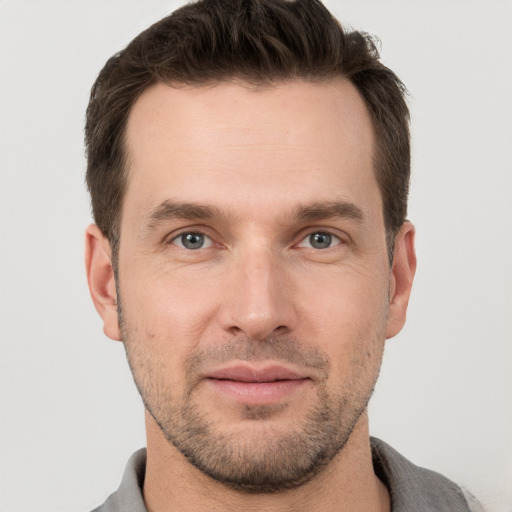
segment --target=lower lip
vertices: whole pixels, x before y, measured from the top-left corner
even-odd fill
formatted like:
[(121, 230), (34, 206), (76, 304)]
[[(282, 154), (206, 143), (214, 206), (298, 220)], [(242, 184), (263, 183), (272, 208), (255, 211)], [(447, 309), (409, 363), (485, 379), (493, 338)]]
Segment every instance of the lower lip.
[(279, 401), (295, 392), (304, 386), (309, 379), (284, 380), (268, 382), (245, 382), (229, 380), (215, 379), (208, 379), (209, 384), (217, 391), (232, 397), (239, 401), (244, 403), (257, 405), (274, 403)]

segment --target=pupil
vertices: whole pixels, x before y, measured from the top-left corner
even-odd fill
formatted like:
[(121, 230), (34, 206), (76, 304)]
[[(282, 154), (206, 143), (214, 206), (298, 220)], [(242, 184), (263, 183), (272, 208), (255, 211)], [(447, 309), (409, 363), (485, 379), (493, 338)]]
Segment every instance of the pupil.
[(310, 236), (310, 240), (311, 246), (318, 249), (322, 249), (327, 248), (330, 246), (332, 238), (330, 234), (326, 233), (315, 233), (311, 235)]
[(188, 233), (181, 236), (183, 246), (188, 249), (196, 249), (201, 248), (204, 242), (204, 236), (199, 233)]

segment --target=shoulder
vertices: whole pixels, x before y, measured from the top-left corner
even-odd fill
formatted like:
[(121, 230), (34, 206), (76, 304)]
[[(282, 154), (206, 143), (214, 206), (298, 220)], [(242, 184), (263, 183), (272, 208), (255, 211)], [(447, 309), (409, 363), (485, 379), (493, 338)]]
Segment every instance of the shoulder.
[(142, 492), (144, 482), (146, 462), (146, 449), (140, 449), (131, 456), (126, 466), (121, 483), (117, 491), (110, 495), (104, 504), (93, 510), (92, 512), (147, 512), (144, 502)]
[(484, 512), (478, 501), (468, 492), (441, 474), (415, 465), (391, 447), (379, 439), (371, 438), (372, 453), (374, 469), (376, 474), (388, 488), (390, 492), (393, 512), (405, 512), (410, 510), (436, 512)]

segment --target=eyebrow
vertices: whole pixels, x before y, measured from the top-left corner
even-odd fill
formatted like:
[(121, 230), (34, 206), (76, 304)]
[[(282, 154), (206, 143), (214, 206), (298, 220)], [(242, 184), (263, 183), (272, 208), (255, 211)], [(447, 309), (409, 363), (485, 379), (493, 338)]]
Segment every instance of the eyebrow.
[(344, 201), (326, 202), (316, 202), (309, 205), (299, 206), (296, 211), (294, 217), (301, 221), (316, 221), (335, 218), (343, 218), (361, 221), (365, 218), (363, 211), (358, 206), (353, 203)]
[(170, 200), (166, 200), (149, 213), (146, 230), (152, 230), (160, 224), (172, 220), (180, 219), (189, 220), (209, 220), (216, 217), (224, 217), (221, 211), (214, 206), (191, 203), (177, 202)]
[[(150, 212), (147, 222), (145, 223), (144, 232), (151, 231), (163, 223), (173, 220), (201, 220), (224, 219), (230, 216), (215, 206), (184, 202), (178, 202), (170, 200), (166, 200)], [(332, 202), (316, 202), (305, 205), (299, 205), (291, 216), (291, 219), (301, 222), (308, 222), (339, 218), (351, 219), (359, 221), (364, 220), (364, 214), (362, 210), (353, 203), (344, 201), (336, 201)]]

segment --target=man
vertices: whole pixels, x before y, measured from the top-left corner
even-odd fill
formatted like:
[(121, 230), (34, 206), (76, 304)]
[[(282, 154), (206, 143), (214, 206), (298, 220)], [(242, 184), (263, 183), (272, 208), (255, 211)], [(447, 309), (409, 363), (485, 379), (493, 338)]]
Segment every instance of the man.
[(136, 452), (129, 463), (121, 486), (98, 511), (240, 510), (339, 511), (480, 510), (467, 493), (444, 477), (414, 466), (382, 441), (369, 438), (367, 408), (379, 371), (385, 340), (396, 335), (403, 327), (416, 264), (413, 226), (406, 218), (410, 162), (408, 116), (403, 84), (380, 62), (372, 39), (357, 32), (345, 33), (319, 1), (218, 1), (209, 0), (183, 7), (139, 35), (127, 48), (109, 60), (94, 85), (87, 114), (88, 181), (96, 224), (87, 228), (86, 259), (89, 287), (108, 337), (123, 342), (134, 378), (146, 408), (147, 451)]

